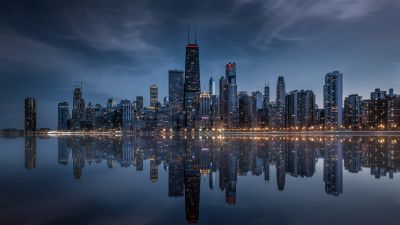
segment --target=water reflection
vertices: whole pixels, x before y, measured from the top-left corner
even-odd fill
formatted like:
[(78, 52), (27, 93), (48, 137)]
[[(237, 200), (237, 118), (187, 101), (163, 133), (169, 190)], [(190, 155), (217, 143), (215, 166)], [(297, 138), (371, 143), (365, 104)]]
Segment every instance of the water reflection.
[[(184, 198), (186, 213), (186, 222), (191, 223), (199, 222), (200, 192), (201, 182), (208, 182), (207, 186), (212, 190), (218, 185), (220, 190), (224, 192), (226, 204), (231, 205), (237, 204), (237, 185), (242, 176), (256, 176), (268, 183), (274, 177), (270, 173), (271, 168), (275, 169), (276, 186), (279, 191), (285, 191), (286, 176), (303, 179), (315, 176), (317, 160), (323, 160), (323, 180), (325, 191), (328, 195), (339, 196), (344, 192), (343, 175), (343, 168), (350, 173), (358, 173), (364, 169), (368, 169), (371, 175), (378, 179), (383, 176), (388, 176), (391, 180), (400, 168), (400, 149), (398, 137), (280, 137), (258, 138), (226, 138), (222, 139), (206, 138), (185, 138), (173, 137), (169, 138), (147, 137), (58, 137), (58, 162), (59, 166), (65, 166), (72, 162), (72, 174), (75, 179), (81, 180), (85, 172), (85, 167), (94, 165), (105, 161), (110, 169), (117, 167), (133, 168), (137, 171), (143, 171), (145, 161), (149, 161), (149, 179), (153, 182), (158, 182), (159, 176), (168, 175), (168, 196), (172, 198)], [(36, 139), (32, 137), (25, 137), (25, 169), (34, 169), (36, 165)], [(168, 174), (159, 174), (159, 167), (164, 168)]]
[(25, 139), (25, 168), (29, 170), (32, 169), (34, 169), (36, 166), (36, 138), (33, 136), (27, 136)]

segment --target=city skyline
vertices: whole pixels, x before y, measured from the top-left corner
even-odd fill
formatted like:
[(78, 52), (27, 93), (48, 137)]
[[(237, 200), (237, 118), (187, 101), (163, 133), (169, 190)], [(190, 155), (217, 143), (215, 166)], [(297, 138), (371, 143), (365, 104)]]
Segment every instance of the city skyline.
[[(141, 2), (129, 4), (121, 2), (110, 5), (104, 1), (98, 1), (95, 8), (76, 2), (71, 4), (83, 10), (77, 13), (65, 4), (53, 5), (38, 1), (28, 6), (20, 2), (7, 3), (2, 14), (5, 26), (2, 31), (3, 47), (1, 73), (1, 99), (6, 106), (0, 112), (0, 126), (23, 128), (23, 98), (34, 97), (38, 103), (38, 127), (57, 128), (57, 103), (70, 99), (70, 91), (77, 82), (83, 82), (85, 97), (93, 103), (105, 104), (106, 99), (112, 97), (118, 100), (127, 99), (133, 100), (138, 95), (144, 96), (144, 103), (148, 105), (148, 87), (152, 84), (158, 84), (160, 100), (168, 94), (168, 71), (173, 69), (184, 70), (184, 47), (187, 23), (197, 27), (197, 40), (201, 49), (201, 90), (207, 89), (210, 76), (217, 81), (224, 72), (224, 65), (229, 62), (236, 62), (238, 91), (262, 91), (264, 82), (270, 82), (270, 99), (275, 99), (275, 84), (278, 76), (285, 76), (286, 90), (313, 90), (316, 96), (316, 102), (320, 107), (323, 102), (322, 96), (325, 73), (339, 69), (344, 75), (343, 98), (353, 93), (367, 98), (374, 88), (399, 90), (398, 76), (399, 72), (396, 41), (400, 35), (396, 26), (398, 4), (394, 1), (351, 1), (350, 5), (339, 1), (332, 3), (290, 2), (276, 3), (256, 1), (235, 1), (227, 4), (202, 1), (200, 11), (189, 17), (185, 14), (179, 20), (173, 17), (175, 10), (187, 11), (190, 16), (196, 11), (190, 5), (174, 3), (170, 9), (163, 4), (165, 20), (161, 20), (159, 4), (147, 5)], [(216, 16), (218, 23), (211, 23), (201, 19), (205, 16)], [(142, 17), (130, 16), (129, 11), (141, 9)], [(216, 13), (217, 9), (227, 13), (226, 18)], [(294, 19), (286, 21), (279, 13), (285, 16), (292, 15)], [(234, 17), (252, 11), (252, 17), (246, 16)], [(120, 14), (113, 14), (108, 11), (110, 7)], [(49, 13), (50, 9), (58, 13), (58, 17)], [(201, 3), (193, 1), (194, 6)], [(19, 18), (20, 12), (26, 12)], [(313, 18), (320, 19), (318, 23)]]

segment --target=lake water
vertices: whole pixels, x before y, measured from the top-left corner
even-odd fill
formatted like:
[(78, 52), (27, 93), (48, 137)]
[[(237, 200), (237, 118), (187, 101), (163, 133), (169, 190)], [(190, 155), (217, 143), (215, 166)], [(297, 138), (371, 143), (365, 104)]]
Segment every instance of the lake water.
[(354, 224), (400, 224), (400, 137), (390, 136), (317, 136), (228, 137), (223, 138), (201, 137), (101, 137), (56, 137), (44, 138), (34, 137), (0, 138), (0, 224), (9, 225), (38, 224), (96, 224), (208, 224)]

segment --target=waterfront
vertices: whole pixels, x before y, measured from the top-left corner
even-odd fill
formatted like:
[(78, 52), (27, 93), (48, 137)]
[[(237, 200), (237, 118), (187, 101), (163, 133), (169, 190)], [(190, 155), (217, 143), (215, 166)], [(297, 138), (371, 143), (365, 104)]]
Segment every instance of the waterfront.
[(80, 136), (0, 138), (0, 162), (3, 167), (0, 174), (2, 180), (0, 222), (4, 224), (183, 224), (191, 223), (208, 224), (329, 224), (398, 224), (397, 212), (400, 205), (400, 180), (398, 174), (400, 170), (400, 136), (345, 136), (281, 135), (256, 137), (191, 136)]

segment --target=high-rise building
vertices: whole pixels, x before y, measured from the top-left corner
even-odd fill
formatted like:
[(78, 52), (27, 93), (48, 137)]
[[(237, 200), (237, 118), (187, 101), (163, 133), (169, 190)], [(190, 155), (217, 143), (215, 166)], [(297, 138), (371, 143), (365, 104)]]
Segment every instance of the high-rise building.
[(274, 102), (272, 102), (269, 107), (268, 112), (268, 126), (270, 126), (276, 128), (283, 128), (285, 125), (285, 111), (284, 106), (280, 106), (278, 105)]
[(209, 117), (210, 115), (210, 97), (209, 93), (205, 92), (203, 92), (199, 94), (199, 113), (200, 119), (202, 118)]
[(143, 96), (136, 96), (135, 107), (136, 112), (141, 112), (143, 110), (144, 104)]
[(120, 106), (122, 109), (122, 119), (123, 127), (125, 131), (130, 130), (133, 128), (133, 124), (134, 108), (132, 104), (129, 100), (125, 99), (126, 100), (121, 100), (120, 105)]
[(154, 84), (150, 86), (150, 107), (155, 107), (157, 102), (158, 102), (158, 86)]
[(106, 105), (107, 112), (112, 111), (116, 106), (116, 100), (112, 98), (109, 98), (107, 101), (107, 107)]
[(286, 94), (285, 101), (285, 126), (290, 128), (298, 126), (298, 115), (297, 111), (298, 109), (297, 100), (298, 93), (297, 89)]
[(95, 129), (99, 129), (104, 128), (105, 123), (105, 119), (104, 117), (105, 113), (105, 109), (103, 108), (101, 104), (96, 104), (94, 108), (94, 124), (93, 124)]
[(378, 130), (387, 129), (392, 129), (396, 127), (398, 122), (399, 111), (400, 105), (400, 100), (396, 96), (392, 95), (392, 97), (388, 96), (385, 91), (381, 91), (378, 87), (374, 92), (371, 92), (371, 99), (362, 101), (362, 123), (365, 129), (380, 129)]
[(277, 83), (276, 100), (276, 105), (284, 107), (285, 105), (285, 95), (286, 93), (285, 88), (285, 84), (284, 77), (279, 75)]
[(68, 103), (66, 102), (62, 102), (58, 104), (58, 127), (57, 125), (58, 130), (66, 130), (69, 128), (67, 127), (69, 116), (69, 110)]
[(315, 97), (314, 93), (310, 90), (302, 90), (298, 91), (296, 90), (288, 93), (286, 96), (285, 117), (286, 127), (290, 128), (293, 127), (308, 127), (315, 124)]
[(315, 109), (316, 111), (315, 96), (312, 90), (300, 90), (297, 95), (297, 114), (298, 125), (302, 127), (309, 127), (315, 124)]
[(251, 103), (251, 99), (245, 91), (240, 91), (238, 95), (239, 109), (239, 127), (244, 128), (249, 128), (251, 127), (252, 113), (251, 115), (252, 110)]
[(387, 108), (387, 128), (391, 130), (397, 130), (397, 129), (400, 125), (400, 96), (396, 94), (394, 94), (394, 92), (393, 88), (390, 88), (389, 91), (389, 95), (387, 96), (386, 97), (388, 103)]
[(227, 105), (228, 123), (228, 127), (233, 128), (237, 127), (239, 122), (238, 105), (237, 87), (236, 80), (236, 63), (228, 63), (225, 68), (226, 73), (227, 87)]
[(80, 121), (84, 118), (85, 108), (85, 102), (82, 96), (82, 87), (76, 87), (73, 93), (73, 103), (72, 114), (72, 118), (74, 125), (75, 128), (80, 128)]
[(343, 121), (344, 127), (349, 128), (357, 128), (362, 125), (362, 97), (357, 94), (352, 94), (345, 98), (344, 102), (343, 117)]
[(216, 94), (216, 91), (215, 80), (211, 77), (209, 81), (209, 95), (211, 96)]
[(180, 70), (169, 70), (168, 74), (169, 78), (169, 105), (172, 112), (180, 112), (183, 110), (184, 102), (184, 72)]
[(269, 84), (267, 85), (266, 83), (264, 87), (263, 102), (263, 107), (266, 108), (267, 108), (268, 105), (270, 101), (270, 89)]
[(334, 72), (327, 73), (325, 77), (324, 94), (324, 98), (325, 120), (325, 127), (330, 128), (339, 129), (342, 125), (342, 104), (343, 98), (342, 100), (343, 90), (343, 78), (342, 74), (338, 71), (332, 71)]
[(259, 124), (263, 127), (265, 127), (269, 126), (269, 120), (270, 102), (270, 89), (269, 84), (265, 83), (263, 97), (263, 107), (261, 116), (260, 120), (261, 124)]
[(94, 118), (95, 120), (94, 108), (91, 102), (89, 102), (85, 109), (85, 113), (84, 120), (85, 128), (90, 129), (92, 129), (94, 126)]
[(226, 80), (225, 76), (221, 76), (221, 77), (219, 80), (219, 102), (220, 118), (223, 125), (225, 125), (227, 124), (228, 116), (228, 111), (227, 106), (228, 106), (227, 102), (228, 100), (227, 93), (228, 95), (227, 86), (227, 78)]
[(25, 101), (25, 131), (26, 133), (35, 132), (36, 130), (36, 123), (37, 125), (36, 116), (36, 100), (33, 98), (26, 98)]
[(380, 88), (376, 88), (374, 92), (371, 92), (371, 100), (384, 100), (386, 98), (387, 94), (387, 92), (379, 89)]
[(263, 96), (261, 92), (259, 91), (254, 91), (256, 92), (252, 92), (251, 101), (251, 121), (252, 127), (260, 127), (262, 126), (261, 123), (262, 122), (264, 117), (263, 116), (264, 113), (263, 108), (264, 105), (263, 100)]
[(188, 35), (188, 43), (186, 47), (185, 62), (185, 72), (184, 95), (185, 122), (185, 126), (189, 128), (194, 128), (194, 123), (196, 119), (196, 114), (198, 109), (195, 104), (195, 99), (201, 89), (200, 84), (200, 75), (199, 52), (199, 45), (197, 44), (196, 37), (194, 43), (189, 43), (189, 32)]

